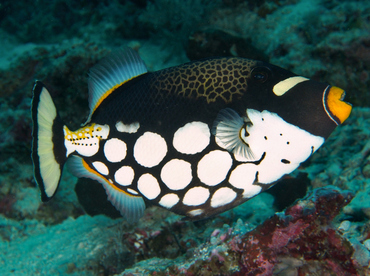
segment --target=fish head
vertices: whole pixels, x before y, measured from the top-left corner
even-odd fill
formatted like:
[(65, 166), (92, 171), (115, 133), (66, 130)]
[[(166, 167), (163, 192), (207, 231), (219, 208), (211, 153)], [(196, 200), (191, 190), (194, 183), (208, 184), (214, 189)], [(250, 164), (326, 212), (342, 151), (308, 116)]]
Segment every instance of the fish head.
[(244, 101), (246, 105), (261, 111), (266, 110), (277, 114), (286, 121), (299, 127), (313, 134), (327, 138), (337, 125), (342, 124), (349, 116), (352, 109), (352, 105), (344, 100), (346, 94), (343, 89), (297, 75), (287, 70), (277, 66), (263, 62), (257, 62), (253, 68), (251, 68), (248, 78), (248, 87)]

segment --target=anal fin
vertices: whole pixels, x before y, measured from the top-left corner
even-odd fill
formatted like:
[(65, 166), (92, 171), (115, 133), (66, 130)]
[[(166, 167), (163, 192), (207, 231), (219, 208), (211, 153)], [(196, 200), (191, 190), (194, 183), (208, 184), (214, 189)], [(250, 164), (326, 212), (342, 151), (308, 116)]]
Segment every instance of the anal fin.
[(67, 167), (71, 173), (78, 177), (83, 177), (92, 179), (97, 181), (103, 185), (107, 194), (109, 200), (112, 204), (127, 220), (130, 223), (136, 222), (137, 220), (141, 218), (145, 209), (145, 202), (141, 196), (137, 196), (131, 195), (117, 188), (114, 184), (110, 182), (104, 177), (90, 167), (81, 157), (75, 156), (71, 156), (67, 162)]

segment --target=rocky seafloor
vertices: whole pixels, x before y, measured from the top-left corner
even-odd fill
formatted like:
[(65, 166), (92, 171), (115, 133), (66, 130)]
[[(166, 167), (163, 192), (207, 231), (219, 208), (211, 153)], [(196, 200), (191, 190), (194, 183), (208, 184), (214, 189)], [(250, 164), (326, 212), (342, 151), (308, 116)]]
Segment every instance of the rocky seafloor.
[[(370, 77), (370, 3), (363, 1), (288, 0), (284, 1), (197, 0), (181, 1), (160, 0), (116, 1), (3, 1), (0, 6), (0, 275), (370, 275)], [(157, 207), (149, 207), (140, 221), (132, 225), (126, 223), (106, 200), (105, 192), (96, 182), (84, 179), (77, 180), (65, 170), (59, 190), (54, 199), (46, 204), (41, 203), (39, 191), (33, 178), (30, 155), (31, 141), (30, 101), (34, 79), (40, 79), (50, 88), (61, 116), (71, 128), (79, 126), (87, 118), (87, 71), (103, 56), (120, 46), (128, 46), (138, 51), (151, 71), (210, 56), (231, 55), (265, 60), (305, 76), (344, 88), (354, 108), (348, 120), (333, 133), (320, 150), (291, 175), (283, 178), (276, 186), (240, 206), (213, 218), (198, 222), (185, 221), (179, 216)]]

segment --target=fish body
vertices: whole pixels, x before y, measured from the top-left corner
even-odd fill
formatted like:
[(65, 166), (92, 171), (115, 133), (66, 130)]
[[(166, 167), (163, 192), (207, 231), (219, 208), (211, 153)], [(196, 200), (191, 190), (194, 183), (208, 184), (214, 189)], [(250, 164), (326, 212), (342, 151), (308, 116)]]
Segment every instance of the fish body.
[(47, 201), (55, 195), (65, 162), (75, 176), (95, 179), (103, 185), (110, 201), (130, 222), (142, 217), (146, 201), (195, 220), (209, 217), (239, 205), (275, 184), (284, 175), (290, 173), (317, 150), (334, 129), (350, 115), (351, 106), (343, 101), (345, 93), (342, 89), (308, 79), (276, 66), (264, 62), (234, 57), (222, 57), (196, 61), (154, 72), (148, 72), (143, 62), (135, 51), (127, 49), (111, 54), (91, 69), (89, 79), (89, 99), (90, 113), (87, 121), (79, 130), (71, 131), (61, 120), (48, 91), (42, 83), (37, 81), (33, 90), (32, 114), (33, 120), (33, 157), (35, 178), (41, 190), (42, 200)]

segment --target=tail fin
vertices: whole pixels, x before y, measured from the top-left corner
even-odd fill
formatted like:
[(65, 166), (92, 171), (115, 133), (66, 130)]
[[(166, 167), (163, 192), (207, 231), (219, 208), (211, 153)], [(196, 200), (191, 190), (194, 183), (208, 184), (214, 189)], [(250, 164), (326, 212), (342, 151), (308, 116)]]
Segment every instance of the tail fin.
[(34, 176), (38, 184), (41, 191), (41, 197), (43, 202), (50, 200), (54, 195), (59, 185), (63, 167), (66, 160), (66, 149), (64, 145), (64, 140), (63, 123), (58, 114), (53, 101), (48, 91), (40, 81), (36, 81), (33, 90), (33, 95), (31, 111), (32, 112), (33, 128), (32, 135), (33, 139), (32, 146), (32, 157), (34, 169)]

